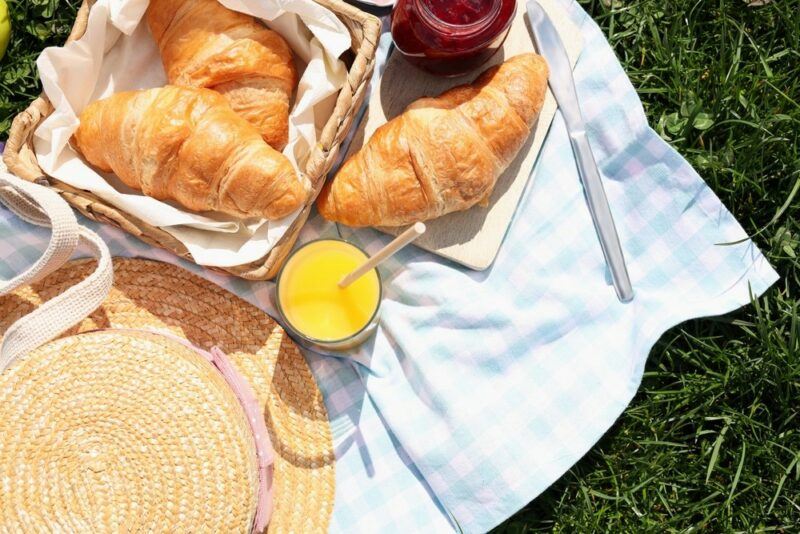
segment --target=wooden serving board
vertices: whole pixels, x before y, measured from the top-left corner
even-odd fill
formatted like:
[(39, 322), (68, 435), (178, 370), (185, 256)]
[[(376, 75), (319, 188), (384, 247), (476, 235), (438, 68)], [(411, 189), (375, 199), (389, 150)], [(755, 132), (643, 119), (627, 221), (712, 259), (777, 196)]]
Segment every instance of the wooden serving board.
[[(476, 206), (466, 211), (448, 214), (435, 220), (427, 221), (428, 231), (414, 243), (422, 248), (476, 270), (484, 270), (492, 264), (498, 252), (524, 190), (545, 137), (558, 107), (549, 89), (535, 130), (512, 164), (498, 180), (487, 208)], [(474, 72), (458, 78), (442, 78), (427, 74), (408, 64), (396, 51), (388, 58), (385, 70), (377, 86), (373, 88), (368, 110), (355, 135), (348, 152), (348, 157), (362, 147), (365, 139), (369, 139), (376, 129), (401, 113), (412, 102), (420, 97), (437, 95), (454, 86), (471, 82), (480, 72)], [(514, 22), (502, 49), (480, 71), (521, 53), (535, 51), (524, 1), (519, 1)], [(538, 0), (550, 17), (558, 31), (574, 67), (582, 47), (582, 39), (578, 30), (555, 0)], [(405, 228), (379, 228), (385, 232), (396, 235)]]

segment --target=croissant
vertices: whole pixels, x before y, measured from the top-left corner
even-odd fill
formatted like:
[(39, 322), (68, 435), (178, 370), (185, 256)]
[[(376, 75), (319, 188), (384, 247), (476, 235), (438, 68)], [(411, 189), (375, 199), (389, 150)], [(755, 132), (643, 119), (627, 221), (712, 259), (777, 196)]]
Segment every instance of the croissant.
[(289, 215), (305, 203), (310, 189), (307, 179), (299, 177), (288, 159), (265, 143), (255, 128), (233, 111), (222, 96), (210, 90), (169, 86), (162, 88), (118, 93), (109, 98), (92, 103), (80, 114), (80, 125), (74, 136), (75, 145), (89, 163), (106, 172), (113, 172), (127, 185), (159, 200), (173, 200), (193, 211), (218, 211), (242, 218), (257, 217), (275, 220)]
[(447, 213), (467, 209), (488, 199), (498, 178), (514, 159), (531, 132), (543, 104), (547, 84), (548, 68), (543, 58), (533, 53), (516, 56), (480, 75), (474, 83), (453, 88), (436, 98), (422, 98), (412, 103), (402, 114), (378, 128), (365, 146), (345, 163), (334, 179), (325, 185), (317, 201), (318, 211), (327, 219), (353, 226), (399, 226), (438, 217)]
[(151, 0), (147, 13), (147, 23), (158, 45), (169, 82), (175, 85), (209, 88), (225, 96), (234, 110), (258, 128), (266, 142), (278, 150), (282, 150), (288, 142), (288, 121), (291, 97), (298, 82), (290, 48), (282, 37), (259, 22), (254, 17), (227, 9), (216, 0)]

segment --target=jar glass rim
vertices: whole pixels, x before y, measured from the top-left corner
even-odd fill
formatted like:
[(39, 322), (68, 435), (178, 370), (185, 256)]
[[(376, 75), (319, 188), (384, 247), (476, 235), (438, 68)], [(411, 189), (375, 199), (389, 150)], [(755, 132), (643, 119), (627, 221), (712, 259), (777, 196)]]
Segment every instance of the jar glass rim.
[(484, 17), (474, 22), (467, 24), (458, 24), (449, 22), (444, 20), (435, 14), (431, 9), (428, 1), (424, 0), (413, 0), (417, 5), (421, 14), (423, 19), (428, 23), (434, 26), (440, 26), (462, 36), (469, 36), (479, 33), (489, 27), (497, 18), (501, 12), (502, 0), (495, 0), (491, 11)]
[(328, 345), (335, 345), (345, 343), (356, 338), (369, 328), (375, 320), (380, 309), (383, 296), (383, 280), (377, 267), (373, 269), (378, 279), (378, 296), (375, 308), (370, 318), (363, 327), (356, 332), (343, 338), (332, 340), (325, 340), (312, 337), (303, 333), (291, 323), (282, 306), (280, 288), (282, 279), (286, 268), (292, 259), (296, 254), (312, 244), (328, 241), (344, 243), (354, 248), (363, 254), (367, 259), (369, 256), (365, 250), (351, 242), (340, 238), (318, 238), (303, 244), (290, 253), (280, 270), (276, 280), (276, 304), (279, 313), (284, 320), (286, 327), (298, 336), (309, 342), (323, 346)]

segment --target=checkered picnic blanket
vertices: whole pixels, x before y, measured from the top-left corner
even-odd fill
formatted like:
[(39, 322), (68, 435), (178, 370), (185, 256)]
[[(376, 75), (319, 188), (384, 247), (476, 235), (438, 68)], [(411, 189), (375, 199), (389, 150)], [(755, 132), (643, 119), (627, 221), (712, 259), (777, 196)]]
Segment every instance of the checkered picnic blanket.
[[(751, 241), (725, 245), (745, 238), (745, 232), (688, 163), (649, 129), (638, 97), (600, 30), (573, 0), (561, 0), (587, 43), (574, 72), (590, 138), (600, 166), (636, 291), (636, 300), (624, 305), (616, 299), (582, 193), (563, 121), (557, 114), (526, 192), (494, 267), (485, 272), (471, 272), (410, 246), (381, 269), (386, 286), (380, 331), (374, 340), (347, 359), (306, 354), (325, 396), (334, 435), (337, 460), (337, 491), (332, 530), (339, 532), (479, 532), (492, 528), (538, 495), (576, 462), (614, 422), (635, 394), (649, 350), (669, 327), (691, 318), (725, 313), (745, 304), (768, 288), (778, 277)], [(109, 243), (115, 255), (145, 257), (176, 263), (221, 285), (267, 311), (273, 312), (273, 284), (244, 282), (205, 271), (110, 228), (91, 224)], [(0, 276), (18, 273), (44, 250), (47, 235), (0, 210)], [(301, 241), (338, 234), (374, 252), (390, 239), (375, 231), (338, 228), (315, 217), (303, 231)]]

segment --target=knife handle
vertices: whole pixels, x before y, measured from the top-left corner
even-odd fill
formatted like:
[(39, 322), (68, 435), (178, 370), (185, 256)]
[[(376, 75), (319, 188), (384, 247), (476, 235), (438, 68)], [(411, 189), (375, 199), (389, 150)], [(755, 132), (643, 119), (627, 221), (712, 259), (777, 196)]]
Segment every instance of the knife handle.
[(620, 301), (628, 302), (633, 299), (634, 293), (626, 266), (620, 242), (604, 189), (599, 171), (596, 163), (585, 130), (570, 132), (570, 139), (576, 159), (577, 166), (587, 202), (606, 262), (609, 267), (616, 292)]

